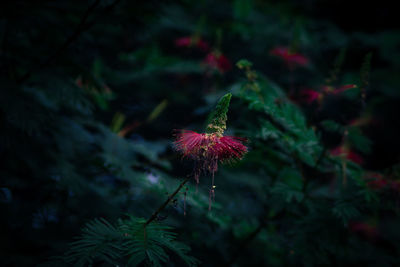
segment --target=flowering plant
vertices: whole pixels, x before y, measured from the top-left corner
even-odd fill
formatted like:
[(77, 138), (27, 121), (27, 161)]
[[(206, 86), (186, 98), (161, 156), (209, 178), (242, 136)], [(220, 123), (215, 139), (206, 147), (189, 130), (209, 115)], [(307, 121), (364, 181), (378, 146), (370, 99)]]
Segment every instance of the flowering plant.
[(289, 68), (300, 67), (304, 67), (308, 65), (309, 61), (307, 57), (300, 53), (292, 51), (290, 48), (281, 46), (279, 47), (273, 48), (270, 52), (271, 55), (281, 58)]
[(218, 51), (215, 51), (208, 53), (204, 61), (207, 67), (213, 70), (217, 70), (218, 72), (222, 74), (228, 71), (232, 68), (232, 65), (228, 58), (225, 55)]
[(188, 48), (195, 47), (203, 51), (208, 51), (209, 49), (209, 44), (200, 37), (198, 36), (184, 36), (186, 37), (182, 37), (175, 40), (175, 43), (176, 47), (183, 47)]
[(242, 159), (247, 152), (247, 147), (242, 143), (247, 141), (247, 139), (233, 136), (225, 136), (223, 135), (226, 128), (227, 114), (232, 94), (228, 93), (221, 98), (218, 103), (210, 118), (210, 122), (207, 126), (207, 133), (198, 133), (193, 131), (185, 130), (180, 131), (177, 135), (174, 143), (176, 150), (186, 157), (193, 159), (196, 163), (194, 172), (194, 176), (197, 183), (199, 183), (199, 177), (202, 171), (211, 173), (212, 177), (212, 182), (210, 190), (210, 199), (209, 210), (211, 207), (211, 200), (214, 196), (215, 190), (214, 179), (214, 175), (218, 168), (218, 162), (231, 162)]

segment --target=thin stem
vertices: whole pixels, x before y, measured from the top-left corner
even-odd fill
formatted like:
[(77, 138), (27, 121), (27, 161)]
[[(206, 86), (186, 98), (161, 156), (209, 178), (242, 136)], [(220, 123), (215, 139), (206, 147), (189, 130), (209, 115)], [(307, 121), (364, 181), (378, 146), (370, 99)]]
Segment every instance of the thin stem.
[(214, 187), (215, 189), (214, 182), (214, 170), (212, 173), (212, 183), (211, 187), (209, 191), (209, 211), (211, 210), (212, 202), (216, 201), (215, 200), (215, 191)]
[(184, 216), (186, 216), (186, 201), (187, 191), (187, 187), (186, 190), (184, 193)]
[(145, 227), (157, 218), (158, 214), (168, 205), (170, 201), (174, 199), (174, 198), (179, 192), (185, 184), (189, 181), (190, 177), (188, 177), (182, 182), (181, 183), (178, 187), (167, 199), (151, 216), (146, 222), (144, 225), (144, 227)]
[(347, 164), (345, 159), (342, 159), (341, 165), (342, 171), (342, 185), (345, 187), (347, 183), (347, 174), (346, 176), (347, 168)]
[(211, 209), (211, 205), (212, 199), (211, 200), (212, 192), (211, 190), (212, 190), (211, 188), (209, 191), (209, 204), (208, 211), (212, 210)]

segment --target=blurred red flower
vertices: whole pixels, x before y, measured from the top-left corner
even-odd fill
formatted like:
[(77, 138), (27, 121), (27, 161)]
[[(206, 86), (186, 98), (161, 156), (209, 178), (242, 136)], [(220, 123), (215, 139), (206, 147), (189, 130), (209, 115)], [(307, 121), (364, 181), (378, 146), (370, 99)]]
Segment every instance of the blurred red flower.
[(207, 42), (203, 40), (202, 39), (201, 37), (191, 36), (185, 36), (187, 37), (182, 37), (175, 40), (175, 45), (178, 47), (184, 47), (188, 48), (192, 47), (196, 47), (204, 51), (208, 51), (209, 50), (209, 46)]
[(381, 190), (383, 189), (390, 190), (397, 193), (400, 192), (400, 180), (392, 180), (385, 178), (385, 176), (379, 173), (373, 172), (368, 172), (365, 176), (366, 181), (367, 179), (367, 186), (374, 190)]
[(297, 66), (301, 66), (303, 67), (308, 65), (309, 63), (309, 59), (303, 55), (302, 54), (290, 51), (290, 49), (286, 47), (276, 47), (270, 51), (270, 54), (278, 57), (282, 59), (288, 66), (292, 68)]
[(338, 147), (329, 151), (332, 156), (337, 156), (345, 158), (358, 164), (362, 164), (363, 162), (363, 160), (361, 156), (354, 152), (346, 146), (344, 145), (342, 145)]
[(310, 89), (305, 89), (300, 92), (301, 101), (302, 100), (306, 102), (306, 103), (310, 104), (315, 101), (316, 101), (320, 102), (323, 98), (323, 93), (318, 92)]
[(370, 239), (375, 239), (377, 236), (378, 238), (378, 232), (376, 226), (363, 222), (355, 221), (349, 223), (349, 230), (355, 233)]
[(206, 57), (204, 61), (207, 66), (212, 69), (218, 70), (220, 73), (224, 73), (228, 71), (232, 68), (232, 65), (228, 58), (221, 53), (216, 51), (209, 53)]
[(332, 86), (322, 86), (321, 91), (317, 91), (310, 89), (305, 89), (300, 91), (300, 98), (307, 103), (310, 104), (315, 101), (321, 102), (325, 95), (335, 95), (343, 92), (352, 88), (358, 87), (354, 84), (350, 84), (339, 87), (336, 88)]
[(328, 94), (335, 94), (333, 95), (339, 94), (350, 89), (355, 88), (358, 86), (354, 84), (346, 84), (348, 85), (339, 86), (341, 87), (336, 87), (336, 88), (332, 86), (323, 86), (323, 91)]
[(380, 190), (387, 187), (389, 184), (388, 180), (386, 180), (382, 174), (374, 172), (368, 172), (366, 176), (367, 182), (367, 186), (375, 190)]
[(375, 120), (369, 115), (354, 119), (349, 122), (349, 126), (358, 127), (364, 126), (369, 124), (372, 123), (376, 123), (376, 120)]

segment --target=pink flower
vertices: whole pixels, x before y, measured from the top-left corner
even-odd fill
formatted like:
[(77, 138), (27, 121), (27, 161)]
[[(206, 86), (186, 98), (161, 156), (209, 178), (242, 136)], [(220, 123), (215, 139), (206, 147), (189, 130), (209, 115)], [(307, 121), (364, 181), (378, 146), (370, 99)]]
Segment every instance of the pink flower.
[(182, 37), (175, 40), (175, 45), (178, 47), (190, 47), (192, 44), (192, 37), (188, 36), (190, 37)]
[(388, 182), (387, 180), (379, 179), (380, 180), (376, 180), (370, 181), (367, 183), (369, 187), (376, 190), (380, 190), (388, 186)]
[(400, 181), (398, 180), (390, 180), (384, 177), (382, 174), (374, 172), (368, 172), (366, 175), (367, 182), (367, 186), (375, 190), (381, 190), (385, 189), (390, 190), (396, 192), (400, 192)]
[(196, 161), (194, 173), (194, 177), (198, 185), (201, 171), (211, 172), (212, 176), (212, 184), (209, 193), (209, 210), (211, 210), (211, 204), (214, 200), (215, 196), (214, 174), (218, 169), (218, 163), (231, 162), (242, 159), (247, 152), (247, 147), (242, 143), (248, 140), (247, 139), (238, 137), (228, 136), (223, 136), (216, 133), (198, 133), (187, 130), (183, 130), (176, 136), (176, 140), (174, 143), (175, 149), (183, 154), (183, 157), (188, 157)]
[(357, 88), (357, 85), (353, 84), (348, 84), (337, 88), (336, 89), (334, 93), (334, 94), (338, 94), (353, 88)]
[(323, 98), (323, 93), (318, 92), (310, 89), (305, 89), (300, 92), (301, 98), (303, 100), (307, 103), (310, 104), (315, 101), (316, 101), (320, 102)]
[[(238, 137), (228, 136), (218, 136), (217, 134), (197, 133), (193, 131), (183, 130), (176, 136), (176, 140), (174, 143), (175, 149), (183, 154), (183, 157), (188, 157), (196, 161), (199, 165), (200, 170), (205, 170), (213, 173), (217, 171), (218, 167), (218, 162), (230, 162), (242, 159), (247, 152), (247, 147), (242, 143), (247, 141), (247, 139)], [(198, 183), (198, 176), (195, 177)]]
[(373, 172), (369, 172), (366, 176), (366, 179), (368, 179), (367, 184), (368, 187), (375, 190), (380, 190), (386, 188), (389, 184), (388, 180), (386, 180), (382, 174)]
[(306, 66), (310, 63), (309, 62), (308, 58), (301, 54), (290, 51), (290, 49), (286, 47), (276, 47), (270, 51), (270, 54), (276, 56), (280, 58), (290, 67), (302, 66), (302, 67)]
[(347, 159), (349, 159), (349, 160), (354, 162), (358, 164), (362, 164), (363, 162), (363, 158), (358, 154), (352, 151), (348, 151), (347, 155)]
[(359, 118), (354, 119), (349, 122), (349, 126), (358, 127), (364, 126), (370, 124), (370, 123), (374, 123), (376, 122), (371, 116), (367, 115)]
[(323, 86), (323, 91), (328, 94), (332, 94), (334, 95), (339, 94), (350, 89), (355, 88), (358, 86), (354, 84), (348, 84), (336, 88), (332, 86)]
[(199, 39), (197, 43), (197, 47), (202, 50), (204, 51), (208, 51), (209, 50), (209, 46), (207, 42), (206, 42), (201, 39)]
[(175, 45), (178, 47), (184, 47), (188, 48), (192, 47), (196, 47), (204, 51), (208, 51), (209, 50), (209, 46), (208, 43), (203, 40), (202, 39), (201, 37), (191, 36), (185, 36), (187, 37), (182, 37), (175, 40)]
[(346, 159), (354, 162), (358, 164), (362, 164), (363, 162), (363, 160), (361, 156), (356, 153), (352, 151), (346, 146), (343, 145), (331, 150), (330, 153), (331, 155), (336, 156), (342, 157)]
[(228, 58), (221, 53), (219, 52), (214, 51), (214, 52), (209, 53), (206, 57), (204, 61), (207, 66), (212, 69), (218, 70), (220, 73), (224, 73), (228, 71), (232, 68), (232, 65)]
[(378, 232), (375, 226), (368, 224), (369, 223), (354, 221), (356, 222), (350, 222), (349, 225), (349, 230), (355, 233), (370, 239), (375, 239), (377, 236), (378, 238)]
[(301, 91), (300, 94), (301, 100), (305, 101), (306, 103), (310, 104), (315, 101), (321, 102), (323, 99), (325, 95), (336, 95), (341, 93), (352, 88), (356, 88), (357, 86), (353, 84), (349, 84), (336, 88), (332, 86), (322, 86), (320, 91), (321, 92), (310, 89), (306, 89)]

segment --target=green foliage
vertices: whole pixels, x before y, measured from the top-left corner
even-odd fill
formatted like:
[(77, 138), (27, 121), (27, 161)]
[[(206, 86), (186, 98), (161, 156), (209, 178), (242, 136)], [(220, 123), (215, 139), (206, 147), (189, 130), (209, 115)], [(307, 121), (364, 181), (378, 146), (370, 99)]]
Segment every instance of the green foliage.
[[(265, 78), (259, 82), (262, 93), (257, 94), (247, 90), (244, 94), (237, 95), (242, 99), (247, 102), (249, 109), (260, 112), (260, 128), (256, 131), (261, 134), (253, 137), (265, 139), (273, 138), (277, 145), (296, 160), (300, 160), (311, 166), (315, 165), (315, 161), (322, 150), (314, 130), (306, 125), (306, 121), (301, 111), (294, 105), (285, 98), (282, 89)], [(250, 81), (240, 85), (243, 88), (247, 88), (248, 83), (253, 83)]]
[(325, 120), (321, 122), (321, 126), (327, 131), (339, 133), (343, 133), (344, 131), (344, 127), (340, 124), (334, 121), (330, 120)]
[(151, 223), (145, 227), (144, 226), (145, 220), (131, 217), (129, 221), (120, 221), (120, 228), (129, 239), (125, 242), (126, 250), (126, 254), (129, 255), (129, 259), (128, 264), (135, 266), (147, 259), (151, 266), (162, 266), (162, 263), (170, 262), (170, 260), (165, 250), (175, 253), (178, 256), (189, 266), (194, 266), (198, 264), (198, 260), (186, 254), (190, 251), (188, 246), (180, 242), (176, 241), (177, 234), (171, 231), (174, 228), (157, 223)]
[(110, 264), (116, 264), (123, 254), (122, 233), (104, 219), (96, 219), (92, 222), (89, 222), (82, 230), (82, 234), (79, 240), (72, 243), (70, 249), (66, 254), (65, 259), (66, 262), (75, 266), (82, 266), (93, 265), (93, 261), (106, 262)]
[(367, 154), (371, 152), (371, 147), (372, 143), (370, 139), (364, 135), (360, 129), (356, 127), (350, 127), (348, 130), (348, 137), (349, 141), (355, 148), (364, 153), (368, 153)]
[(229, 93), (221, 97), (216, 106), (209, 116), (207, 127), (207, 132), (210, 133), (216, 133), (220, 135), (222, 135), (226, 129), (227, 114), (229, 107), (230, 102), (232, 95), (233, 94)]
[(66, 253), (62, 260), (69, 264), (76, 266), (91, 266), (96, 263), (97, 264), (107, 263), (111, 265), (126, 264), (129, 266), (137, 266), (146, 263), (152, 266), (161, 266), (170, 260), (167, 251), (178, 256), (189, 266), (194, 266), (198, 264), (198, 260), (188, 255), (189, 247), (180, 242), (176, 241), (177, 234), (172, 232), (173, 228), (157, 223), (152, 223), (144, 227), (146, 220), (130, 216), (129, 219), (123, 220), (120, 219), (116, 227), (112, 225), (104, 219), (97, 219), (86, 224), (82, 231), (83, 232), (77, 241), (72, 242), (69, 249)]
[(348, 201), (342, 200), (338, 200), (335, 204), (332, 210), (333, 214), (342, 220), (344, 225), (348, 225), (349, 220), (359, 217), (361, 215), (354, 204)]
[(239, 60), (236, 64), (236, 66), (240, 69), (244, 69), (251, 68), (253, 64), (249, 61), (245, 59), (243, 59)]
[[(353, 10), (354, 4), (321, 6), (315, 0), (304, 6), (292, 1), (182, 1), (165, 3), (161, 1), (46, 1), (36, 4), (23, 1), (10, 1), (2, 6), (0, 22), (0, 93), (0, 156), (2, 161), (0, 191), (1, 228), (0, 257), (3, 266), (190, 266), (202, 263), (206, 266), (398, 266), (399, 234), (399, 133), (395, 114), (399, 113), (399, 31), (392, 28), (379, 28), (374, 19), (342, 18), (341, 10)], [(205, 127), (208, 132), (248, 138), (248, 152), (240, 162), (220, 166), (214, 177), (215, 200), (212, 210), (208, 211), (211, 176), (201, 172), (199, 186), (190, 181), (172, 198), (182, 179), (193, 177), (193, 162), (179, 157), (172, 147), (173, 129), (197, 130)], [(337, 88), (352, 83), (359, 88), (337, 93), (324, 91), (326, 87)], [(276, 48), (289, 48), (291, 53), (280, 57), (269, 52)], [(145, 228), (146, 221), (166, 200), (171, 200)], [(308, 88), (320, 93), (316, 99), (303, 99)], [(302, 57), (308, 59), (308, 65), (287, 62)], [(359, 29), (360, 21), (376, 28)], [(371, 53), (361, 59), (369, 51), (374, 51), (373, 68)], [(221, 58), (211, 57), (217, 51)], [(226, 128), (228, 108), (230, 121)], [(378, 10), (385, 5), (373, 5)]]

